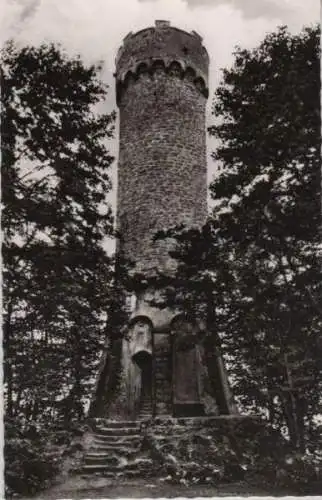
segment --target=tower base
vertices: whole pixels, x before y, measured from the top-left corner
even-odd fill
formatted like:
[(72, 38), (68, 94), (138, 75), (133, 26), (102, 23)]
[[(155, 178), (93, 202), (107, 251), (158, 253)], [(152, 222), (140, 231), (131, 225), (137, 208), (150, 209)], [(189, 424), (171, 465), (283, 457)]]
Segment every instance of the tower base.
[(186, 404), (174, 404), (173, 407), (173, 416), (178, 418), (181, 417), (200, 417), (205, 415), (204, 405), (200, 403), (190, 403)]

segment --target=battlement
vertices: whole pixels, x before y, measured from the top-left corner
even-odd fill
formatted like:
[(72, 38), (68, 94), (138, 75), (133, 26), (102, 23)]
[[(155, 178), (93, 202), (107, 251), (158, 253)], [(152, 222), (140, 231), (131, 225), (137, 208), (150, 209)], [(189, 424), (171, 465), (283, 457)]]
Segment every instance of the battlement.
[(143, 71), (148, 71), (153, 73), (156, 68), (162, 67), (167, 71), (175, 66), (182, 78), (186, 73), (194, 80), (199, 88), (207, 97), (208, 93), (208, 77), (209, 57), (206, 49), (202, 44), (202, 38), (194, 31), (190, 33), (171, 26), (169, 22), (159, 20), (155, 22), (155, 26), (144, 29), (136, 33), (130, 33), (124, 38), (123, 43), (118, 52), (116, 60), (116, 77), (117, 87), (119, 88), (131, 77), (135, 78)]

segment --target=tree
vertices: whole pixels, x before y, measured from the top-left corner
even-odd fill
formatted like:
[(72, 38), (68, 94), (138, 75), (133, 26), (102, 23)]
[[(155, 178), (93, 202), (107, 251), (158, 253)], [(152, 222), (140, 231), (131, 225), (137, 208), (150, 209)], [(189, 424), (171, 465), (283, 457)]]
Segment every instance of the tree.
[(267, 392), (264, 399), (274, 421), (280, 420), (280, 409), (294, 446), (304, 448), (305, 420), (312, 422), (313, 414), (317, 412), (320, 403), (316, 388), (320, 383), (318, 360), (316, 349), (321, 323), (321, 310), (319, 306), (321, 274), (318, 253), (320, 238), (320, 169), (319, 28), (305, 28), (299, 35), (292, 36), (284, 27), (267, 37), (259, 47), (251, 51), (240, 49), (236, 51), (234, 68), (224, 71), (223, 83), (217, 90), (214, 103), (214, 112), (219, 119), (208, 131), (221, 141), (213, 158), (219, 162), (220, 172), (210, 188), (216, 204), (214, 216), (219, 225), (219, 231), (234, 261), (234, 274), (237, 278), (240, 307), (234, 334), (242, 343), (233, 346), (244, 350), (246, 355), (240, 362), (253, 367), (247, 379), (255, 395), (254, 384), (257, 378), (258, 395), (256, 406), (263, 400), (264, 384)]
[(200, 231), (171, 231), (166, 234), (176, 239), (177, 247), (171, 254), (179, 261), (175, 277), (160, 277), (160, 283), (166, 286), (165, 302), (172, 302), (195, 315), (208, 316), (208, 333), (210, 345), (221, 347), (228, 365), (235, 394), (243, 411), (261, 413), (274, 427), (287, 432), (294, 450), (314, 449), (316, 442), (316, 417), (321, 410), (320, 335), (322, 322), (321, 293), (320, 232), (320, 111), (319, 27), (305, 28), (299, 35), (291, 35), (284, 26), (270, 35), (254, 50), (236, 49), (234, 67), (223, 71), (223, 79), (215, 94), (213, 110), (215, 122), (208, 131), (220, 142), (213, 157), (218, 167), (218, 172), (210, 187), (214, 208), (205, 227)]
[(108, 88), (99, 80), (100, 65), (85, 66), (79, 57), (69, 58), (60, 47), (53, 45), (20, 48), (10, 41), (2, 50), (2, 72), (1, 77), (2, 97), (2, 199), (4, 306), (4, 378), (6, 395), (5, 406), (7, 418), (17, 418), (20, 422), (54, 420), (57, 415), (58, 401), (70, 393), (74, 403), (81, 401), (88, 393), (99, 353), (105, 342), (107, 311), (110, 302), (113, 272), (113, 263), (103, 248), (103, 239), (113, 234), (113, 220), (106, 196), (111, 187), (109, 170), (113, 160), (107, 149), (107, 140), (113, 135), (115, 114), (98, 113), (98, 106), (105, 98)]

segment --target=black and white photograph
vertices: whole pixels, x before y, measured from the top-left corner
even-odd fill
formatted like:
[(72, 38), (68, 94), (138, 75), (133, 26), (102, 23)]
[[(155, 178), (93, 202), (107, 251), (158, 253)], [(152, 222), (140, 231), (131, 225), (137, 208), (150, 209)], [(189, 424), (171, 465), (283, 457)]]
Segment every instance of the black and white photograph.
[(3, 487), (0, 498), (46, 500), (70, 499), (159, 498), (322, 497), (322, 264), (320, 3), (314, 0), (3, 0), (1, 29), (2, 371)]

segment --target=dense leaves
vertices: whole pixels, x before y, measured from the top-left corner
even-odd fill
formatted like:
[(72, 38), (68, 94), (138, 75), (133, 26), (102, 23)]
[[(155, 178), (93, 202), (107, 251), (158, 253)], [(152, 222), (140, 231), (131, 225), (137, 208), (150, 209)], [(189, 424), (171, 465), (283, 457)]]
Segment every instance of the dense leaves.
[(230, 294), (229, 322), (225, 333), (233, 352), (243, 353), (235, 357), (235, 380), (246, 406), (250, 406), (252, 398), (255, 408), (264, 405), (275, 425), (285, 422), (293, 444), (303, 449), (315, 414), (319, 413), (320, 366), (317, 348), (321, 329), (321, 310), (319, 306), (321, 275), (319, 259), (320, 227), (320, 167), (319, 28), (309, 28), (295, 36), (290, 35), (284, 27), (269, 36), (254, 51), (236, 50), (234, 68), (224, 71), (223, 84), (217, 89), (214, 105), (217, 122), (209, 131), (220, 140), (220, 145), (213, 157), (219, 162), (219, 174), (210, 187), (216, 206), (212, 219), (217, 229), (216, 239), (223, 242), (223, 249), (231, 260), (230, 275), (235, 281)]
[(106, 196), (111, 188), (109, 169), (113, 160), (107, 148), (108, 138), (112, 137), (114, 126), (114, 114), (101, 114), (98, 107), (104, 100), (108, 88), (99, 79), (100, 65), (86, 67), (79, 58), (70, 59), (59, 46), (49, 45), (19, 48), (11, 41), (2, 49), (2, 136), (2, 201), (4, 308), (3, 328), (5, 400), (6, 417), (13, 420), (22, 433), (31, 421), (40, 426), (62, 419), (66, 422), (84, 416), (84, 403), (93, 389), (93, 380), (99, 355), (105, 343), (107, 315), (113, 283), (113, 263), (103, 248), (104, 238), (113, 234), (113, 222)]
[(59, 469), (59, 455), (53, 446), (49, 448), (48, 444), (49, 432), (43, 428), (40, 434), (31, 424), (23, 433), (13, 422), (7, 421), (6, 426), (4, 453), (6, 459), (5, 474), (6, 492), (8, 496), (14, 493), (25, 494), (31, 494), (38, 490), (40, 485), (46, 485), (47, 482), (56, 475)]
[(320, 125), (319, 34), (317, 29), (307, 28), (300, 35), (292, 36), (282, 27), (278, 32), (268, 35), (260, 47), (252, 51), (236, 50), (234, 68), (224, 71), (224, 83), (217, 89), (213, 110), (218, 122), (208, 130), (220, 140), (220, 145), (213, 156), (218, 162), (220, 174), (211, 186), (216, 200), (220, 200), (220, 208), (229, 207), (233, 213), (229, 218), (236, 223), (234, 230), (236, 238), (267, 245), (267, 231), (274, 240), (281, 236), (284, 240), (290, 237), (299, 240), (316, 239), (320, 220), (319, 173)]
[(321, 413), (321, 342), (322, 311), (321, 303), (320, 181), (320, 87), (319, 28), (306, 28), (298, 35), (291, 35), (285, 27), (267, 36), (258, 48), (252, 50), (236, 49), (234, 67), (223, 72), (222, 82), (216, 92), (213, 106), (214, 124), (208, 130), (218, 141), (218, 147), (213, 155), (218, 171), (210, 187), (214, 208), (203, 230), (171, 231), (166, 234), (177, 240), (177, 247), (171, 254), (179, 261), (175, 278), (167, 276), (160, 279), (167, 286), (166, 303), (171, 303), (207, 320), (208, 346), (220, 346), (225, 356), (233, 389), (241, 411), (260, 414), (289, 440), (296, 457), (292, 463), (300, 463), (305, 453), (317, 460), (321, 460), (321, 447), (319, 418)]

